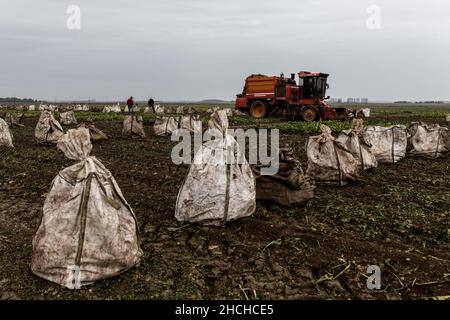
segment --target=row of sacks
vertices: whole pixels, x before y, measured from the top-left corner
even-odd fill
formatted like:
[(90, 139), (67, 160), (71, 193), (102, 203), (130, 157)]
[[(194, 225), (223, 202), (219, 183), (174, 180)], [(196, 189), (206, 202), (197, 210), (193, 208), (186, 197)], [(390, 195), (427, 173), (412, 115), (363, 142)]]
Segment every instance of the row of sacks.
[(73, 111), (90, 111), (90, 107), (87, 105), (82, 105), (78, 104), (73, 107)]
[(89, 106), (85, 105), (80, 105), (80, 104), (73, 106), (66, 106), (48, 105), (42, 104), (36, 107), (36, 105), (22, 106), (17, 106), (13, 109), (20, 111), (42, 111), (46, 110), (54, 112), (67, 110), (80, 111), (88, 111), (90, 110)]
[[(46, 145), (54, 144), (58, 143), (59, 139), (64, 135), (64, 130), (61, 125), (54, 117), (53, 113), (47, 110), (43, 110), (41, 114), (37, 124), (35, 128), (35, 136), (36, 140), (39, 144)], [(80, 127), (88, 129), (91, 135), (92, 141), (97, 141), (104, 140), (108, 139), (107, 135), (100, 130), (95, 125), (93, 121), (88, 120), (80, 124)], [(69, 110), (68, 114), (61, 118), (68, 123), (70, 119), (70, 124), (76, 124), (71, 117), (73, 116), (73, 112)]]
[[(104, 113), (121, 113), (122, 109), (119, 104), (115, 104), (117, 105), (105, 106), (102, 111)], [(154, 110), (150, 107), (145, 107), (143, 110), (144, 113), (164, 113), (164, 108), (159, 105), (155, 105), (154, 108), (153, 106)], [(133, 113), (137, 113), (141, 112), (142, 108), (138, 106), (134, 106), (132, 110)], [(129, 107), (126, 105), (123, 109), (124, 114), (125, 113), (129, 113), (130, 111)]]
[[(57, 106), (59, 105), (50, 105), (42, 104), (38, 106), (34, 105), (25, 106), (23, 105), (15, 106), (14, 109), (18, 111), (42, 111), (46, 110), (54, 112), (74, 111), (79, 112), (86, 111), (90, 111), (91, 109), (88, 105), (84, 104)], [(135, 106), (132, 111), (136, 113), (142, 111), (145, 113), (168, 114), (186, 114), (199, 113), (191, 106), (166, 107), (159, 105), (155, 105), (153, 108), (148, 106), (142, 109), (141, 107)], [(103, 113), (119, 113), (123, 112), (127, 113), (130, 111), (127, 105), (123, 109), (118, 102), (117, 104), (104, 106), (102, 110)], [(206, 110), (207, 113), (211, 114), (219, 110), (225, 110), (228, 116), (237, 115), (246, 115), (244, 113), (232, 108), (226, 108), (222, 109), (218, 107), (213, 107)], [(10, 109), (10, 106), (0, 106), (0, 108)]]
[(56, 112), (60, 111), (63, 112), (67, 110), (68, 111), (89, 111), (90, 109), (88, 105), (80, 105), (80, 104), (73, 106), (68, 106), (48, 105), (42, 104), (37, 107), (35, 105), (31, 105), (26, 108), (26, 110), (31, 111), (49, 111)]
[(58, 111), (59, 106), (55, 105), (46, 105), (42, 104), (37, 107), (34, 105), (24, 106), (26, 105), (17, 105), (12, 107), (10, 106), (0, 106), (0, 109), (4, 108), (5, 109), (13, 109), (17, 111), (44, 111), (42, 110)]
[(322, 135), (309, 137), (306, 148), (308, 163), (307, 175), (319, 183), (344, 185), (351, 181), (358, 180), (363, 171), (377, 167), (379, 163), (395, 163), (403, 159), (408, 154), (430, 158), (439, 158), (450, 150), (450, 138), (449, 129), (435, 124), (431, 125), (419, 122), (412, 123), (408, 129), (402, 125), (396, 125), (388, 127), (377, 126), (364, 128), (363, 119), (354, 119), (350, 130), (342, 131), (336, 139), (331, 133), (331, 128), (321, 124)]
[[(154, 113), (159, 114), (186, 114), (199, 113), (199, 111), (197, 111), (191, 106), (166, 107), (158, 105), (154, 105)], [(226, 112), (227, 116), (238, 115), (245, 115), (245, 113), (243, 113), (235, 109), (231, 108), (225, 108), (213, 107), (206, 110), (206, 113), (212, 114), (217, 111), (223, 110)], [(146, 107), (144, 111), (145, 113), (149, 112), (153, 112), (152, 108)]]
[(236, 109), (232, 108), (226, 108), (222, 109), (218, 107), (215, 107), (207, 109), (206, 113), (210, 113), (211, 114), (215, 112), (220, 110), (224, 110), (226, 112), (227, 116), (239, 115), (240, 116), (246, 115), (246, 113), (244, 113)]
[[(143, 252), (140, 246), (137, 218), (122, 193), (119, 186), (111, 173), (100, 160), (91, 155), (92, 145), (90, 132), (85, 127), (70, 130), (59, 139), (57, 146), (69, 159), (76, 161), (75, 164), (62, 170), (55, 176), (44, 204), (42, 218), (32, 242), (32, 254), (31, 269), (33, 273), (43, 278), (71, 289), (79, 289), (83, 286), (120, 274), (137, 264), (141, 259)], [(246, 161), (242, 164), (228, 164), (221, 161), (214, 162), (216, 153), (210, 153), (214, 151), (232, 149), (234, 159), (239, 158), (239, 146), (232, 136), (225, 134), (228, 126), (226, 114), (214, 113), (208, 125), (211, 130), (217, 130), (224, 134), (223, 138), (205, 143), (195, 157), (205, 156), (207, 166), (192, 166), (178, 196), (176, 214), (177, 219), (216, 225), (250, 215), (255, 211), (255, 182), (252, 170)], [(292, 154), (287, 151), (285, 160), (292, 163)], [(295, 183), (296, 178), (290, 177), (291, 183)]]
[(180, 114), (187, 114), (196, 113), (195, 109), (191, 106), (185, 106), (171, 107), (158, 105), (154, 105), (153, 110), (151, 107), (147, 107), (144, 109), (144, 113), (168, 114), (175, 114), (173, 113)]
[[(122, 109), (119, 103), (118, 103), (115, 105), (105, 106), (102, 110), (103, 113), (119, 113), (123, 112), (125, 113), (129, 113), (130, 111), (129, 107), (127, 105)], [(135, 113), (141, 112), (142, 109), (140, 107), (136, 106), (134, 106), (132, 112)], [(145, 108), (144, 109), (144, 113), (147, 113), (152, 112), (151, 109), (152, 108), (147, 107)], [(155, 108), (158, 107), (160, 106), (155, 106)]]
[(193, 113), (196, 111), (190, 106), (166, 107), (157, 105), (156, 107), (155, 105), (155, 113), (159, 114), (166, 113), (186, 114)]
[[(56, 144), (64, 134), (64, 131), (60, 123), (54, 117), (51, 111), (46, 110), (42, 112), (35, 129), (35, 138), (38, 143), (44, 145)], [(10, 129), (11, 126), (23, 126), (20, 122), (24, 114), (13, 114), (7, 113), (5, 119), (0, 117), (0, 147), (14, 147), (13, 142), (13, 135)], [(87, 128), (90, 132), (92, 141), (108, 140), (108, 136), (95, 126), (93, 121), (88, 120), (82, 123), (81, 123), (79, 127)], [(73, 115), (71, 111), (61, 115), (61, 123), (66, 124), (77, 124), (77, 122)]]
[[(86, 104), (82, 105), (80, 104), (76, 104), (78, 105), (74, 105), (68, 106), (69, 105), (64, 106), (48, 105), (40, 105), (37, 109), (37, 111), (43, 111), (45, 110), (54, 112), (61, 111), (59, 112), (70, 111), (75, 111), (79, 112), (86, 111), (90, 111), (90, 107)], [(36, 109), (34, 105), (30, 105), (32, 106), (29, 106), (29, 111), (35, 111)]]
[[(324, 125), (320, 126), (323, 134), (309, 138), (306, 147), (308, 163), (306, 174), (303, 173), (300, 163), (296, 158), (291, 148), (285, 147), (279, 149), (279, 169), (276, 174), (268, 175), (262, 174), (263, 165), (249, 165), (233, 136), (227, 134), (228, 123), (226, 115), (222, 110), (212, 114), (207, 130), (219, 130), (224, 138), (206, 142), (196, 153), (188, 174), (179, 192), (177, 199), (175, 216), (177, 220), (210, 225), (220, 225), (233, 220), (251, 215), (254, 211), (256, 199), (266, 200), (285, 205), (301, 203), (313, 197), (316, 183), (323, 184), (344, 185), (353, 180), (357, 180), (365, 170), (376, 168), (379, 163), (396, 163), (405, 157), (407, 153), (435, 158), (448, 151), (449, 143), (448, 128), (420, 123), (412, 123), (408, 130), (402, 125), (387, 127), (364, 127), (362, 119), (354, 119), (351, 129), (341, 132), (336, 139), (333, 135), (330, 128)], [(235, 159), (244, 159), (240, 163)]]
[[(10, 126), (14, 126), (21, 127), (25, 126), (22, 123), (22, 122), (24, 115), (23, 113), (14, 113), (10, 112), (12, 113), (1, 114), (0, 112), (0, 117), (4, 119), (8, 124)], [(68, 112), (64, 112), (60, 113), (60, 123), (64, 125), (76, 125), (77, 123), (74, 112), (72, 111), (66, 111)], [(47, 111), (51, 112), (52, 111), (46, 110)]]
[[(158, 116), (154, 124), (153, 128), (156, 135), (169, 135), (179, 129), (186, 130), (190, 132), (197, 133), (202, 133), (202, 123), (199, 116), (182, 116), (172, 117), (174, 116), (164, 117)], [(127, 136), (145, 138), (146, 134), (144, 129), (143, 120), (142, 116), (133, 114), (134, 115), (126, 115), (124, 118), (122, 135)]]
[[(76, 289), (87, 284), (116, 275), (127, 270), (139, 262), (142, 255), (140, 247), (136, 216), (124, 197), (117, 183), (111, 173), (98, 159), (90, 155), (92, 147), (90, 131), (84, 128), (70, 130), (58, 140), (57, 146), (68, 158), (78, 162), (61, 171), (55, 178), (45, 201), (41, 223), (33, 239), (32, 271), (39, 276), (72, 289)], [(308, 199), (313, 196), (314, 184), (303, 172), (291, 149), (287, 148), (280, 148), (280, 169), (276, 175), (266, 177), (261, 174), (262, 166), (250, 167), (233, 136), (227, 134), (228, 122), (226, 113), (220, 111), (212, 114), (208, 124), (208, 130), (216, 130), (221, 138), (204, 143), (195, 155), (194, 161), (179, 191), (176, 204), (175, 216), (177, 220), (193, 222), (209, 225), (221, 225), (229, 221), (252, 215), (255, 211), (257, 198), (267, 199), (271, 196), (273, 201), (291, 203), (293, 199)], [(330, 129), (324, 126), (322, 135), (310, 139), (307, 146), (316, 151), (329, 150), (324, 156), (344, 150), (351, 154), (345, 144), (332, 137)], [(362, 122), (355, 121), (351, 132), (346, 132), (346, 136), (352, 136), (362, 132)], [(316, 148), (315, 143), (321, 143), (323, 148)], [(339, 153), (335, 161), (348, 158), (339, 158)], [(366, 168), (360, 163), (361, 168)]]
[[(35, 128), (35, 136), (36, 140), (39, 144), (46, 145), (56, 144), (64, 134), (64, 130), (61, 124), (68, 125), (76, 125), (77, 121), (74, 116), (74, 112), (70, 111), (60, 114), (60, 122), (56, 120), (52, 112), (48, 110), (43, 110)], [(10, 125), (23, 126), (18, 119), (21, 119), (22, 115), (16, 115), (7, 113), (6, 121), (1, 118), (0, 145), (1, 146), (13, 147), (13, 136), (10, 129)], [(143, 120), (141, 116), (133, 115), (127, 115), (124, 120), (122, 134), (127, 136), (136, 137), (146, 137), (143, 125)], [(80, 127), (88, 128), (91, 133), (91, 139), (94, 141), (104, 140), (108, 139), (107, 135), (95, 126), (94, 121), (88, 120), (80, 124)]]
[(158, 105), (154, 105), (152, 109), (152, 107), (145, 107), (144, 112), (145, 113), (166, 114), (187, 114), (194, 113), (196, 112), (194, 108), (191, 107), (193, 106), (185, 106), (171, 107)]
[[(78, 289), (93, 282), (120, 274), (138, 263), (142, 255), (139, 238), (136, 216), (124, 197), (117, 183), (109, 170), (97, 159), (90, 155), (92, 145), (90, 132), (86, 128), (70, 129), (58, 139), (57, 146), (68, 158), (78, 162), (56, 174), (44, 204), (42, 218), (32, 244), (33, 249), (31, 266), (32, 272), (43, 278), (71, 289)], [(219, 163), (216, 169), (220, 167), (227, 172), (220, 181), (209, 180), (209, 184), (202, 185), (211, 188), (209, 203), (204, 198), (202, 209), (211, 209), (222, 210), (226, 221), (252, 214), (255, 209), (255, 191), (252, 172), (248, 164), (243, 166), (224, 167)], [(202, 147), (215, 149), (237, 144), (231, 136)], [(216, 115), (210, 122), (210, 127), (215, 129), (228, 127), (226, 116)], [(216, 187), (218, 183), (226, 189), (230, 203), (220, 201), (221, 190)], [(209, 177), (214, 178), (218, 173), (208, 170)], [(182, 191), (179, 196), (180, 200), (187, 199)], [(128, 116), (127, 123), (133, 120), (134, 116)], [(51, 118), (51, 113), (42, 113), (46, 116)], [(217, 224), (213, 216), (212, 223)], [(199, 195), (194, 190), (193, 195)], [(184, 186), (185, 192), (188, 181)]]
[(104, 113), (120, 113), (122, 112), (121, 108), (119, 104), (114, 105), (106, 106), (105, 106), (102, 111)]
[(46, 110), (54, 112), (59, 111), (59, 107), (56, 105), (45, 105), (41, 104), (37, 109), (38, 111), (42, 111)]
[(202, 122), (199, 116), (171, 116), (165, 117), (157, 116), (153, 127), (155, 135), (169, 135), (179, 129), (187, 130), (187, 131), (195, 133), (202, 133)]
[[(35, 136), (38, 143), (43, 144), (49, 144), (56, 143), (59, 139), (64, 133), (63, 129), (59, 122), (54, 118), (52, 112), (46, 110), (42, 112), (40, 118), (36, 126), (35, 131)], [(0, 146), (14, 147), (13, 142), (13, 136), (9, 127), (8, 122), (0, 118)], [(11, 119), (9, 116), (7, 119)]]

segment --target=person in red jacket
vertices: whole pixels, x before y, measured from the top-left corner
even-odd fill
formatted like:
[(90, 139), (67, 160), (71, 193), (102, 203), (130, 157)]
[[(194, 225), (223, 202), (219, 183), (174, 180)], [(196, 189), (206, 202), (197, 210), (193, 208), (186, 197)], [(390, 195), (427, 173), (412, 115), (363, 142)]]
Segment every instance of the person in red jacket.
[(130, 114), (132, 111), (133, 106), (134, 108), (134, 101), (132, 96), (127, 100), (127, 104), (129, 111)]

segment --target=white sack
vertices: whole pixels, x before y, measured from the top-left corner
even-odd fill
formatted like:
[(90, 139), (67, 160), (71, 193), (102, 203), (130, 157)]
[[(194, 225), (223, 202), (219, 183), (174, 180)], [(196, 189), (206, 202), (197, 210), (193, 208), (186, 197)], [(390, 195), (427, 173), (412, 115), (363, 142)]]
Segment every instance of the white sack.
[(144, 129), (142, 116), (134, 115), (126, 115), (124, 118), (122, 134), (128, 136), (134, 137), (137, 136), (143, 138), (147, 137), (146, 136)]
[(117, 275), (129, 269), (138, 262), (142, 254), (139, 244), (138, 228), (135, 215), (125, 199), (111, 172), (107, 170), (99, 160), (89, 155), (92, 148), (89, 136), (89, 130), (82, 128), (68, 131), (62, 138), (57, 146), (68, 158), (79, 162), (61, 171), (55, 178), (44, 204), (42, 220), (33, 240), (33, 250), (31, 268), (36, 275), (71, 289), (78, 289), (82, 286), (103, 279)]
[(35, 138), (39, 144), (56, 144), (61, 136), (64, 135), (63, 129), (58, 121), (54, 117), (51, 111), (46, 110), (42, 111), (38, 122), (35, 129)]
[(318, 136), (309, 137), (306, 147), (308, 162), (308, 166), (306, 174), (314, 179), (316, 182), (326, 184), (336, 184), (340, 186), (346, 185), (349, 181), (353, 181), (359, 179), (360, 167), (357, 161), (343, 143), (335, 140), (331, 133), (331, 129), (327, 126), (321, 125), (322, 134)]
[(406, 127), (402, 125), (395, 125), (390, 127), (383, 127), (377, 126), (371, 127), (367, 127), (364, 131), (363, 135), (366, 141), (372, 145), (371, 149), (378, 162), (383, 163), (395, 163), (406, 157), (407, 141), (408, 137)]
[(156, 105), (154, 106), (155, 110), (156, 115), (157, 114), (161, 114), (165, 113), (165, 109), (164, 106)]
[(155, 121), (153, 128), (156, 135), (169, 135), (173, 133), (175, 131), (180, 128), (180, 117), (160, 117), (158, 116)]
[(419, 122), (413, 122), (408, 129), (409, 133), (408, 143), (410, 148), (409, 153), (413, 155), (421, 156), (429, 158), (438, 158), (443, 156), (448, 151), (449, 129), (441, 126), (438, 124), (427, 124)]
[[(195, 155), (193, 163), (177, 197), (175, 216), (178, 221), (188, 221), (192, 223), (199, 223), (205, 225), (222, 225), (227, 222), (252, 215), (256, 207), (256, 197), (255, 180), (250, 166), (241, 151), (237, 142), (231, 135), (227, 135), (222, 116), (215, 113), (210, 121), (211, 127), (224, 129), (211, 129), (224, 134), (223, 138), (210, 141), (202, 145)], [(223, 122), (212, 124), (215, 120)], [(239, 159), (243, 160), (240, 165)]]
[(73, 111), (68, 111), (60, 114), (60, 123), (64, 125), (72, 125), (77, 124), (77, 119), (76, 121), (75, 115)]
[(11, 127), (15, 126), (20, 127), (24, 127), (23, 123), (22, 125), (22, 121), (24, 114), (22, 113), (7, 113), (5, 116), (5, 120), (8, 124)]
[(108, 140), (108, 136), (102, 131), (96, 127), (93, 121), (89, 120), (86, 121), (80, 124), (79, 128), (86, 128), (89, 130), (90, 134), (91, 141), (95, 142), (96, 141), (104, 140)]
[(180, 129), (183, 129), (193, 133), (201, 133), (202, 131), (202, 121), (201, 121), (199, 116), (182, 116), (180, 119), (180, 126), (179, 124)]
[(13, 142), (13, 136), (7, 123), (1, 117), (0, 120), (0, 147), (9, 147), (13, 148), (14, 147)]
[(176, 113), (179, 114), (183, 114), (184, 112), (184, 106), (178, 106), (176, 109)]
[(352, 126), (352, 130), (345, 130), (341, 132), (338, 136), (336, 140), (342, 143), (352, 154), (357, 161), (362, 170), (366, 170), (378, 167), (378, 162), (375, 156), (371, 150), (371, 144), (366, 141), (362, 133), (363, 133), (364, 128), (362, 119), (353, 119)]

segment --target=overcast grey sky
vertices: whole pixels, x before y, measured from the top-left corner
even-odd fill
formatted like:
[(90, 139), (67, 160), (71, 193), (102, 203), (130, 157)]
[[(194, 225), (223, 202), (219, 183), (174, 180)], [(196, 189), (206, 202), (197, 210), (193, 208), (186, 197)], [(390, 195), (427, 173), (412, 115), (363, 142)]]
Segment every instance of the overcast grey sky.
[[(0, 0), (0, 96), (31, 97), (41, 99), (77, 99), (122, 100), (131, 95), (143, 100), (150, 96), (165, 100), (195, 100), (209, 98), (233, 100), (242, 89), (244, 78), (251, 73), (275, 74), (297, 72), (301, 70), (320, 71), (331, 74), (329, 94), (333, 97), (367, 97), (373, 100), (450, 100), (450, 1), (446, 0), (254, 0), (123, 0), (70, 0)], [(68, 15), (65, 9), (72, 4), (81, 7), (81, 30), (69, 30), (66, 25)], [(378, 5), (381, 9), (381, 29), (371, 31), (366, 24), (369, 5)]]

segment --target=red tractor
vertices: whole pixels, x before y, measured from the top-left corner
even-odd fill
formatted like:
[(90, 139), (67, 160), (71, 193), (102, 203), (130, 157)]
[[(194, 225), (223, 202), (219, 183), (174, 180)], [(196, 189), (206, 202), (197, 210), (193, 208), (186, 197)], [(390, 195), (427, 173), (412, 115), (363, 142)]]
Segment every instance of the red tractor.
[(330, 97), (325, 97), (326, 91), (329, 87), (327, 83), (328, 74), (302, 71), (298, 72), (299, 80), (299, 84), (296, 83), (295, 74), (291, 74), (291, 78), (285, 78), (283, 74), (279, 76), (269, 76), (258, 74), (254, 74), (246, 78), (245, 85), (242, 94), (238, 94), (235, 105), (237, 110), (247, 112), (254, 118), (260, 118), (272, 115), (281, 115), (303, 120), (308, 121), (347, 119), (353, 115), (352, 111), (345, 108), (333, 108), (324, 101)]

